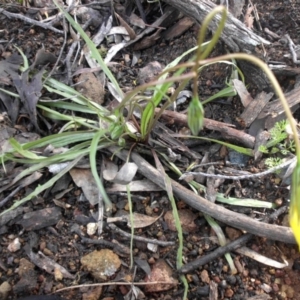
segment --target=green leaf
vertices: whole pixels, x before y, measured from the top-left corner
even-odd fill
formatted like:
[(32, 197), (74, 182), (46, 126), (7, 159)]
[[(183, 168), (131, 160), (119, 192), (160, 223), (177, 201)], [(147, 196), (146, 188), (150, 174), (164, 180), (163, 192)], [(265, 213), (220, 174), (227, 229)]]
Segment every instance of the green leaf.
[(269, 153), (269, 152), (266, 146), (264, 145), (260, 145), (259, 147), (259, 151), (266, 154)]
[[(192, 138), (204, 140), (217, 143), (225, 146), (242, 154), (253, 157), (254, 156), (253, 149), (241, 147), (242, 146), (237, 146), (233, 144), (217, 140), (209, 138), (197, 136), (184, 136), (187, 138)], [(177, 135), (172, 135), (175, 136)]]
[(103, 199), (106, 205), (106, 210), (110, 211), (112, 208), (112, 204), (108, 197), (103, 184), (98, 174), (97, 167), (96, 156), (98, 148), (98, 144), (101, 137), (105, 136), (106, 131), (100, 130), (96, 132), (91, 143), (90, 153), (89, 154), (91, 169), (94, 178), (98, 187), (100, 196), (104, 198)]
[(23, 149), (22, 145), (17, 142), (14, 138), (10, 138), (9, 141), (14, 150), (24, 157), (32, 160), (35, 161), (45, 158), (46, 157), (36, 155), (36, 154), (30, 151), (26, 150)]
[(26, 71), (29, 67), (29, 63), (27, 58), (23, 51), (18, 47), (14, 45), (14, 47), (18, 50), (21, 55), (23, 59), (24, 70), (25, 69)]
[[(220, 246), (225, 246), (226, 244), (226, 238), (221, 227), (220, 226), (213, 218), (206, 214), (204, 216), (206, 220), (217, 235)], [(237, 272), (237, 271), (230, 253), (227, 253), (224, 255), (230, 267), (232, 274), (236, 274)]]
[(95, 134), (95, 132), (91, 131), (78, 131), (74, 132), (69, 132), (54, 134), (40, 139), (35, 141), (29, 142), (25, 144), (22, 145), (23, 149), (27, 150), (46, 146), (50, 144), (54, 147), (56, 148), (74, 144), (74, 143), (81, 142), (88, 140), (92, 140)]
[(264, 208), (274, 208), (277, 206), (276, 205), (270, 202), (260, 200), (252, 199), (241, 199), (229, 197), (225, 197), (225, 195), (221, 193), (219, 193), (218, 192), (216, 201), (230, 205), (233, 205), (245, 207)]
[(83, 156), (78, 156), (75, 160), (71, 162), (60, 172), (54, 176), (48, 181), (45, 183), (35, 188), (35, 190), (24, 198), (15, 202), (10, 208), (0, 213), (0, 217), (16, 208), (30, 200), (34, 197), (38, 196), (40, 193), (53, 186), (57, 180), (58, 180), (78, 163)]
[(78, 31), (80, 35), (84, 40), (92, 54), (93, 58), (97, 61), (100, 66), (105, 74), (109, 79), (111, 81), (120, 97), (123, 98), (124, 94), (119, 85), (116, 79), (102, 58), (98, 50), (95, 45), (81, 27), (80, 25), (75, 22), (68, 12), (67, 12), (58, 4), (56, 0), (52, 0), (55, 4), (64, 15), (66, 18), (70, 23), (74, 29)]
[(86, 113), (95, 115), (97, 112), (96, 108), (92, 109), (93, 108), (86, 106), (88, 105), (83, 105), (71, 102), (61, 101), (54, 101), (56, 102), (50, 101), (43, 101), (39, 103), (42, 104), (44, 106), (62, 109), (66, 110), (75, 111), (82, 113)]
[[(151, 130), (151, 126), (149, 125), (154, 118), (154, 110), (160, 103), (166, 94), (168, 90), (173, 84), (175, 82), (167, 82), (156, 86), (152, 99), (147, 105), (144, 110), (142, 114), (141, 121), (141, 135), (143, 140), (149, 133), (149, 130)], [(165, 67), (163, 75), (159, 77), (160, 81), (166, 79), (170, 72), (164, 72), (174, 67), (187, 55), (198, 49), (198, 45), (197, 47), (192, 48), (185, 52), (180, 56), (175, 59), (169, 64)], [(174, 77), (181, 75), (187, 68), (181, 68), (175, 72)], [(206, 42), (202, 44), (199, 46), (202, 50), (206, 48), (209, 43), (210, 42)]]
[(232, 86), (228, 86), (212, 96), (207, 99), (203, 101), (202, 102), (203, 106), (204, 105), (216, 99), (221, 98), (228, 97), (232, 97), (237, 95), (237, 93), (234, 87)]

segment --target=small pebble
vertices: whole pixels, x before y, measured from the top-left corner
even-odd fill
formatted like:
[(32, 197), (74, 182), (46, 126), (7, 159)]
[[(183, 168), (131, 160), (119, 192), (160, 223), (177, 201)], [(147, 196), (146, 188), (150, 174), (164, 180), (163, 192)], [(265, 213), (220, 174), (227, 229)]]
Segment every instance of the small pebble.
[(53, 252), (48, 249), (49, 248), (44, 248), (43, 253), (47, 256), (52, 256), (53, 258), (54, 254), (52, 253)]
[(228, 284), (233, 285), (235, 285), (237, 280), (235, 276), (229, 275), (231, 276), (227, 276), (226, 279), (228, 283)]
[(197, 291), (196, 292), (199, 297), (204, 297), (209, 295), (209, 291), (210, 289), (208, 285), (205, 286), (197, 288)]
[(16, 238), (15, 240), (14, 238), (14, 241), (8, 245), (7, 249), (11, 252), (15, 252), (19, 250), (20, 250), (21, 246), (19, 239), (20, 238)]
[(276, 271), (275, 269), (270, 269), (269, 272), (269, 274), (274, 275), (275, 275)]
[(228, 271), (228, 265), (224, 265), (222, 268), (223, 272), (227, 273)]
[(231, 289), (226, 289), (225, 293), (225, 297), (231, 298), (234, 294), (234, 291)]
[(220, 287), (225, 288), (227, 287), (227, 283), (226, 280), (222, 280), (220, 284)]
[(279, 287), (278, 284), (274, 283), (272, 286), (273, 291), (276, 293), (279, 291)]
[(89, 223), (87, 225), (87, 234), (90, 236), (94, 235), (96, 232), (98, 228), (98, 224), (93, 222)]

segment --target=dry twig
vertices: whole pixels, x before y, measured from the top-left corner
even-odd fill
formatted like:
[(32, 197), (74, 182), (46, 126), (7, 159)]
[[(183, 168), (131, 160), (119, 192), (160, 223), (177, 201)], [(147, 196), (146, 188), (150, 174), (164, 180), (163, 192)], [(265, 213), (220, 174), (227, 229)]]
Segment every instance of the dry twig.
[(52, 26), (53, 22), (47, 23), (45, 23), (31, 19), (21, 14), (12, 13), (0, 8), (0, 15), (1, 13), (4, 15), (8, 18), (13, 18), (18, 19), (33, 25), (41, 27), (45, 29), (51, 30), (57, 33), (62, 34), (65, 32)]
[[(195, 209), (209, 215), (214, 218), (231, 226), (248, 232), (256, 235), (265, 237), (272, 240), (295, 244), (296, 242), (293, 234), (291, 228), (282, 226), (267, 224), (238, 213), (229, 210), (219, 205), (215, 204), (196, 194), (175, 181), (171, 180), (172, 187), (174, 194), (186, 203)], [(161, 187), (165, 190), (165, 185), (163, 175), (146, 161), (137, 153), (132, 153), (131, 158), (133, 162), (135, 162), (138, 167), (141, 174)], [(109, 151), (125, 161), (127, 161), (129, 155), (128, 151), (122, 150), (122, 151), (117, 147), (110, 147)]]

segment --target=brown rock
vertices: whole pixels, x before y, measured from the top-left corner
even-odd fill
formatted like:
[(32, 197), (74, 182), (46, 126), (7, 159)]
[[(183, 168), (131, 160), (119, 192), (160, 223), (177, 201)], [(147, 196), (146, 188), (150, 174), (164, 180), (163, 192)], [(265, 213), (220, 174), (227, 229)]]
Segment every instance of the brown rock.
[(105, 92), (104, 87), (99, 80), (95, 77), (93, 73), (83, 73), (79, 75), (78, 81), (79, 83), (75, 86), (76, 90), (82, 94), (82, 95), (91, 100), (99, 104), (103, 104)]
[(225, 231), (228, 237), (231, 241), (236, 240), (238, 238), (242, 235), (242, 232), (239, 230), (235, 229), (231, 227), (227, 227), (226, 226)]
[(82, 295), (82, 300), (96, 300), (100, 299), (100, 298), (102, 294), (103, 287), (101, 286), (94, 288), (90, 290)]
[(204, 269), (201, 273), (200, 275), (202, 282), (210, 284), (208, 283), (210, 283), (210, 279), (209, 276), (208, 271)]
[(157, 292), (169, 290), (178, 284), (178, 281), (172, 277), (172, 270), (165, 261), (161, 259), (156, 262), (153, 266), (150, 274), (146, 276), (145, 281), (146, 282), (166, 282), (164, 283), (153, 283), (153, 285), (149, 285), (145, 286), (145, 291), (148, 292)]
[[(192, 211), (188, 209), (184, 209), (178, 211), (180, 221), (182, 228), (184, 232), (193, 232), (197, 230), (197, 227), (194, 221), (197, 217)], [(164, 218), (166, 222), (168, 225), (169, 229), (173, 231), (177, 231), (175, 225), (175, 223), (172, 211), (167, 211), (164, 217)]]
[(230, 289), (226, 289), (225, 293), (225, 297), (231, 298), (234, 294), (234, 291), (233, 290), (229, 288)]
[(5, 282), (1, 283), (0, 288), (0, 299), (6, 300), (9, 294), (9, 293), (11, 290), (12, 289), (10, 284), (6, 281), (3, 281)]
[(159, 75), (162, 71), (164, 67), (159, 62), (155, 61), (154, 61), (152, 62), (151, 62), (144, 67), (139, 70), (139, 73), (137, 79), (138, 83), (141, 84), (147, 83), (149, 82)]
[(112, 251), (108, 249), (103, 249), (99, 251), (94, 251), (85, 256), (81, 258), (81, 263), (86, 270), (90, 272), (95, 279), (100, 280), (106, 280), (108, 276), (109, 277), (115, 274), (116, 272), (119, 268), (121, 264), (121, 262), (118, 256)]
[(25, 292), (29, 292), (35, 288), (37, 283), (37, 275), (35, 269), (35, 265), (34, 265), (26, 259), (22, 258), (21, 257), (18, 272), (20, 279), (13, 287), (14, 292), (16, 293)]

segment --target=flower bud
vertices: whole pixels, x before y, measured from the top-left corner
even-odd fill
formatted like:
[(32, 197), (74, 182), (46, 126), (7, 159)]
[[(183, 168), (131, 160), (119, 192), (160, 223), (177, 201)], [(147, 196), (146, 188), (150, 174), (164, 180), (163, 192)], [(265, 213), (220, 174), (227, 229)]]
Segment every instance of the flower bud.
[(188, 125), (193, 135), (198, 135), (199, 131), (203, 128), (204, 115), (204, 111), (202, 103), (199, 100), (197, 96), (196, 98), (192, 98), (192, 100), (189, 105), (188, 110)]
[(112, 128), (110, 128), (111, 130), (110, 132), (112, 133), (110, 133), (112, 140), (118, 139), (116, 138), (120, 137), (121, 133), (122, 135), (124, 131), (124, 126), (120, 125), (116, 125)]

